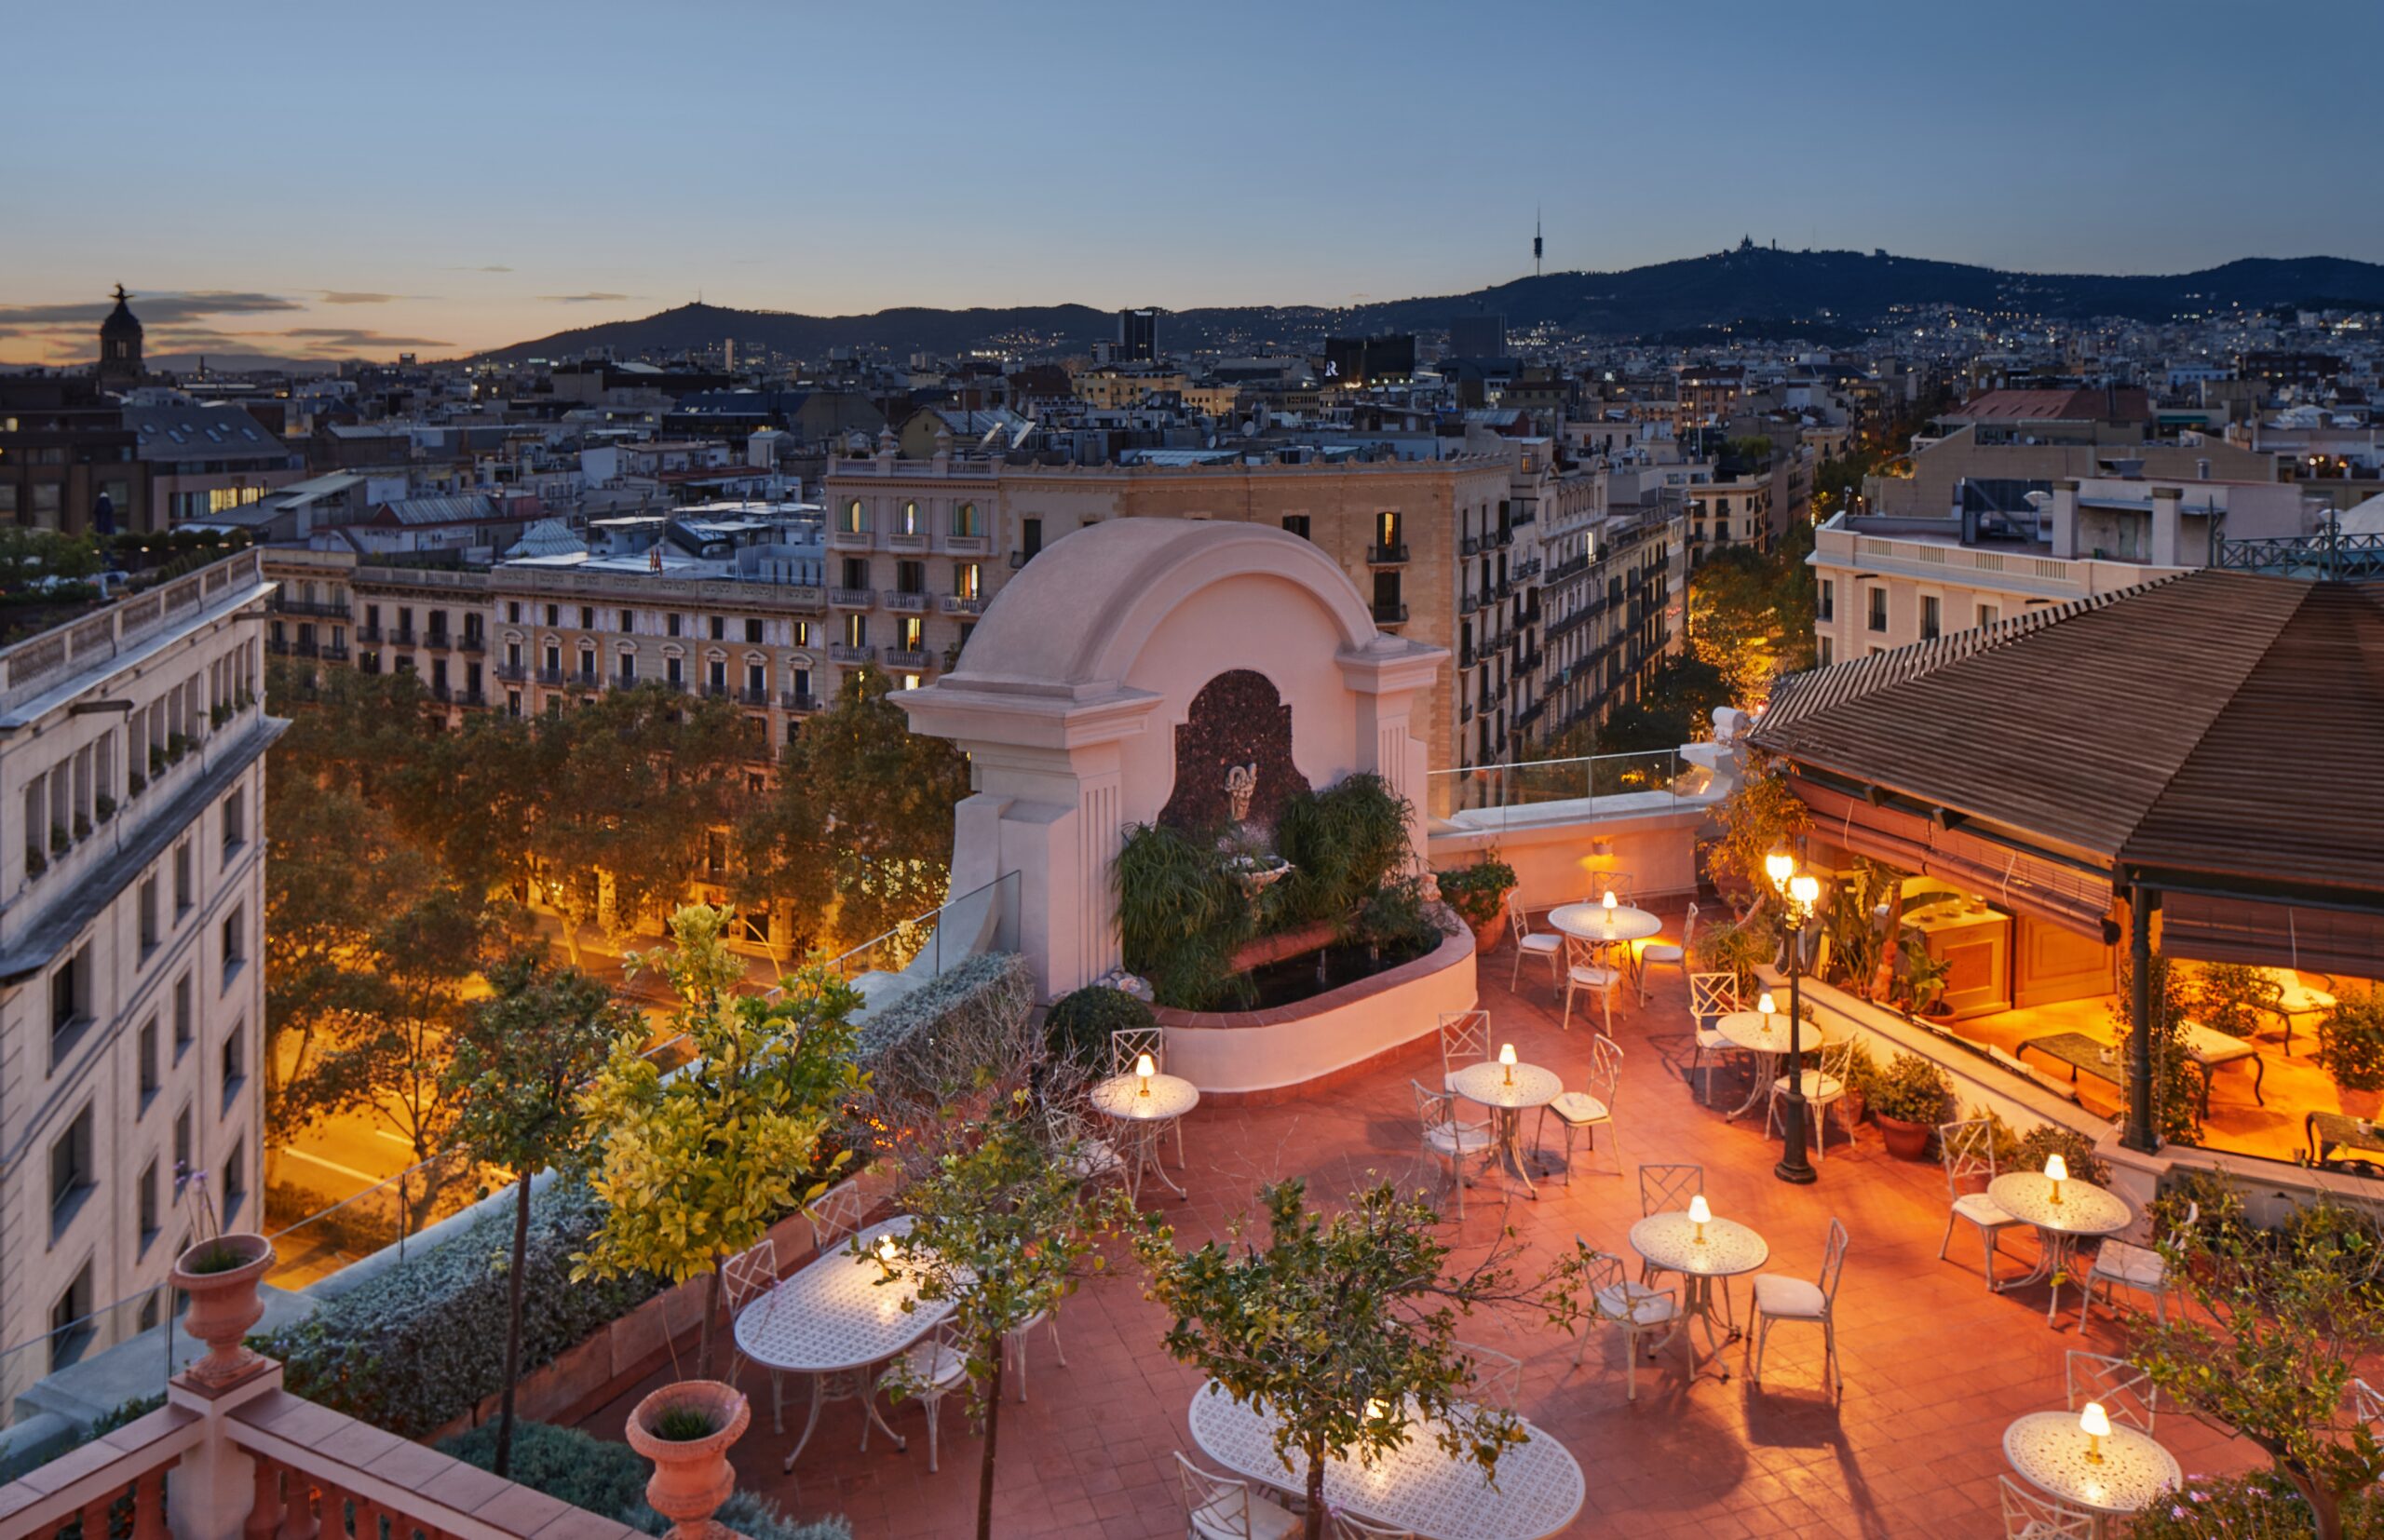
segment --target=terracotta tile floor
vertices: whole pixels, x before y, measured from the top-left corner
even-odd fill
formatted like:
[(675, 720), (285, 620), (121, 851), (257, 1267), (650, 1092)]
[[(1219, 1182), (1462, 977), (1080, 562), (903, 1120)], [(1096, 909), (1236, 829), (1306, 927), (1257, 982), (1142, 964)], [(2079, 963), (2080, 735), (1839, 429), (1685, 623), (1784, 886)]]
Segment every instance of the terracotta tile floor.
[[(1703, 1161), (1714, 1210), (1754, 1224), (1772, 1244), (1772, 1270), (1813, 1277), (1833, 1214), (1846, 1221), (1853, 1240), (1837, 1304), (1847, 1389), (1836, 1404), (1822, 1389), (1819, 1331), (1784, 1326), (1772, 1335), (1766, 1383), (1684, 1381), (1677, 1343), (1641, 1373), (1639, 1401), (1625, 1403), (1620, 1337), (1603, 1333), (1577, 1371), (1571, 1343), (1535, 1319), (1482, 1320), (1470, 1335), (1524, 1359), (1524, 1414), (1562, 1438), (1584, 1466), (1589, 1494), (1576, 1535), (1997, 1535), (2001, 1431), (2016, 1414), (2060, 1406), (2066, 1349), (2115, 1350), (2120, 1337), (2099, 1310), (2081, 1340), (2072, 1307), (2049, 1330), (2042, 1286), (1991, 1296), (1979, 1277), (1974, 1237), (1957, 1234), (1951, 1262), (1935, 1259), (1947, 1209), (1937, 1167), (1890, 1160), (1867, 1128), (1850, 1146), (1834, 1130), (1818, 1183), (1798, 1188), (1772, 1177), (1778, 1141), (1698, 1104), (1680, 1072), (1689, 1058), (1682, 980), (1661, 968), (1649, 1005), (1618, 1012), (1615, 1031), (1627, 1054), (1618, 1151), (1603, 1138), (1570, 1184), (1542, 1182), (1539, 1200), (1503, 1203), (1493, 1184), (1472, 1189), (1459, 1240), (1486, 1245), (1504, 1222), (1542, 1255), (1577, 1235), (1626, 1254), (1639, 1161)], [(1200, 1377), (1158, 1350), (1163, 1320), (1141, 1296), (1131, 1269), (1090, 1281), (1060, 1314), (1067, 1368), (1039, 1332), (1030, 1345), (1030, 1403), (1002, 1409), (995, 1532), (1005, 1536), (1176, 1536), (1185, 1529), (1170, 1452), (1193, 1452), (1184, 1415)], [(1316, 1195), (1345, 1193), (1369, 1171), (1412, 1175), (1416, 1138), (1407, 1081), (1439, 1069), (1430, 1039), (1349, 1084), (1290, 1106), (1199, 1109), (1186, 1123), (1189, 1200), (1158, 1194), (1186, 1243), (1213, 1235), (1265, 1179), (1304, 1175)], [(921, 1409), (907, 1404), (888, 1413), (911, 1449), (859, 1451), (859, 1404), (833, 1404), (792, 1479), (763, 1413), (736, 1452), (740, 1479), (801, 1515), (844, 1512), (862, 1538), (969, 1533), (981, 1447), (955, 1401), (942, 1407), (941, 1472), (928, 1475)], [(1587, 1068), (1588, 1028), (1560, 1033), (1541, 973), (1516, 995), (1505, 989), (1511, 956), (1504, 948), (1483, 960), (1482, 992), (1501, 1039), (1578, 1085)], [(2255, 1452), (2185, 1417), (2162, 1415), (2158, 1432), (2190, 1474), (2261, 1464)], [(586, 1420), (590, 1431), (619, 1439), (631, 1393)], [(789, 1381), (790, 1429), (798, 1428), (803, 1383)], [(748, 1372), (758, 1413), (768, 1404), (767, 1377)]]

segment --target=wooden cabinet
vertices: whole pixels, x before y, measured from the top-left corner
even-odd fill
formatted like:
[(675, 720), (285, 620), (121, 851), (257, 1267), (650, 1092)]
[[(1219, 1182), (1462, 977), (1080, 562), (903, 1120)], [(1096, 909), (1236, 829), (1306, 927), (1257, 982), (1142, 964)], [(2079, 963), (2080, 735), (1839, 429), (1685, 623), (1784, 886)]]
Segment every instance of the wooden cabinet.
[(2023, 913), (2016, 921), (2014, 1000), (2022, 1008), (2108, 994), (2115, 989), (2114, 950), (2100, 939)]
[(1929, 954), (1947, 965), (1942, 1003), (1957, 1018), (1975, 1017), (2012, 1008), (2012, 917), (1984, 907), (1972, 913), (1944, 909), (1904, 922), (1925, 937)]

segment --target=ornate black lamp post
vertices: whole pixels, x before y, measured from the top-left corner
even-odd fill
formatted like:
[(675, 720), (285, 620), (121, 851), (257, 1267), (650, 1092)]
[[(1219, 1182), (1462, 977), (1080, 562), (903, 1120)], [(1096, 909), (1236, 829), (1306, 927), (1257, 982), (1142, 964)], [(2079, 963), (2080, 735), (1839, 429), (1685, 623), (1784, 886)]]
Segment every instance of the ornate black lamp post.
[(1800, 982), (1808, 927), (1819, 898), (1819, 880), (1809, 873), (1797, 872), (1795, 856), (1784, 850), (1776, 850), (1768, 855), (1764, 865), (1781, 901), (1783, 932), (1787, 940), (1790, 1015), (1789, 1044), (1786, 1060), (1787, 1090), (1783, 1099), (1783, 1153), (1774, 1173), (1781, 1181), (1809, 1185), (1817, 1175), (1808, 1157), (1808, 1103), (1802, 1087)]

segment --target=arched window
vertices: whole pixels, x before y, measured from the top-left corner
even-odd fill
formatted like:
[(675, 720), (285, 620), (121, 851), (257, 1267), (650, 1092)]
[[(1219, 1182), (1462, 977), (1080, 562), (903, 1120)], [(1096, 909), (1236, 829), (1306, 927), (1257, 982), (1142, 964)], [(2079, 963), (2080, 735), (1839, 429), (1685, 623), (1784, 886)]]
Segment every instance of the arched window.
[(914, 501), (907, 501), (902, 505), (900, 533), (909, 536), (921, 534), (918, 504)]
[(978, 537), (982, 533), (979, 520), (977, 506), (972, 502), (962, 502), (956, 506), (954, 512), (952, 533), (955, 537)]
[(854, 498), (846, 502), (839, 526), (840, 533), (852, 534), (861, 534), (866, 528), (864, 520), (863, 506), (860, 499)]

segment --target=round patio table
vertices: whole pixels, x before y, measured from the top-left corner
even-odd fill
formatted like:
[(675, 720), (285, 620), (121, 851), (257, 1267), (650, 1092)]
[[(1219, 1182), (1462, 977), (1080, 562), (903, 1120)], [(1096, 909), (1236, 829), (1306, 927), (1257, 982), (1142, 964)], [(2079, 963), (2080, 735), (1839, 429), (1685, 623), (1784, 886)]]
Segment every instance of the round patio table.
[[(1508, 1448), (1497, 1462), (1495, 1487), (1470, 1459), (1453, 1457), (1439, 1446), (1434, 1426), (1413, 1414), (1404, 1443), (1368, 1463), (1335, 1457), (1324, 1467), (1324, 1499), (1336, 1509), (1427, 1540), (1541, 1540), (1564, 1532), (1578, 1514), (1585, 1499), (1585, 1479), (1578, 1462), (1555, 1438), (1528, 1423), (1522, 1424), (1526, 1442)], [(1273, 1446), (1277, 1416), (1257, 1406), (1239, 1404), (1212, 1380), (1193, 1397), (1187, 1421), (1193, 1439), (1210, 1458), (1234, 1474), (1295, 1494), (1305, 1493), (1305, 1470), (1288, 1466)]]
[(2101, 1440), (2101, 1462), (2090, 1459), (2090, 1443), (2074, 1412), (2040, 1412), (2021, 1416), (2008, 1426), (2002, 1444), (2007, 1460), (2021, 1478), (2056, 1500), (2091, 1511), (2093, 1533), (2102, 1534), (2106, 1516), (2137, 1513), (2183, 1481), (2180, 1465), (2172, 1453), (2146, 1433), (2117, 1423)]
[[(1748, 1100), (1727, 1115), (1729, 1121), (1753, 1111), (1776, 1079), (1778, 1060), (1789, 1048), (1788, 1016), (1783, 1012), (1764, 1013), (1754, 1009), (1725, 1013), (1714, 1020), (1714, 1028), (1734, 1045), (1754, 1055), (1757, 1062)], [(1800, 1048), (1810, 1049), (1822, 1047), (1819, 1026), (1808, 1022), (1807, 1032), (1800, 1034)]]
[(1560, 906), (1551, 911), (1548, 917), (1551, 927), (1566, 935), (1600, 946), (1623, 945), (1627, 966), (1644, 1005), (1646, 996), (1637, 952), (1628, 944), (1660, 934), (1663, 922), (1651, 912), (1623, 904), (1610, 911), (1600, 902), (1587, 901)]
[(1499, 1144), (1506, 1160), (1536, 1200), (1537, 1193), (1520, 1143), (1521, 1114), (1526, 1110), (1544, 1107), (1563, 1094), (1562, 1076), (1543, 1067), (1520, 1062), (1510, 1067), (1493, 1060), (1474, 1064), (1449, 1074), (1449, 1087), (1456, 1095), (1488, 1108), (1494, 1114)]
[(1129, 1167), (1128, 1185), (1131, 1203), (1138, 1201), (1140, 1175), (1146, 1165), (1179, 1198), (1188, 1196), (1169, 1177), (1159, 1157), (1159, 1136), (1165, 1128), (1196, 1108), (1199, 1099), (1198, 1088), (1189, 1081), (1162, 1073), (1149, 1076), (1146, 1093), (1141, 1077), (1129, 1073), (1104, 1079), (1090, 1089), (1090, 1105), (1106, 1116), (1125, 1125), (1133, 1152)]
[[(829, 1400), (860, 1398), (867, 1411), (862, 1438), (864, 1449), (872, 1422), (903, 1449), (907, 1442), (880, 1417), (873, 1392), (874, 1369), (919, 1341), (952, 1312), (950, 1302), (916, 1301), (914, 1286), (899, 1276), (889, 1282), (874, 1257), (854, 1257), (840, 1241), (738, 1313), (732, 1327), (736, 1345), (748, 1358), (777, 1372), (800, 1372), (812, 1377), (812, 1403), (803, 1432), (785, 1457), (782, 1468), (789, 1472), (818, 1425), (822, 1405)], [(860, 1233), (865, 1248), (885, 1235), (907, 1235), (914, 1221), (901, 1214)], [(774, 1428), (781, 1433), (774, 1374)]]
[(2040, 1243), (2039, 1262), (2033, 1272), (2012, 1282), (2020, 1286), (2051, 1279), (2052, 1285), (2047, 1318), (2051, 1326), (2058, 1314), (2060, 1280), (2074, 1274), (2078, 1240), (2113, 1235), (2133, 1223), (2133, 1212), (2123, 1198), (2092, 1182), (2073, 1177), (2061, 1183), (2058, 1202), (2053, 1199), (2053, 1183), (2041, 1171), (2018, 1171), (1996, 1177), (1989, 1186), (1987, 1195), (2010, 1215), (2037, 1228)]
[(1703, 1325), (1709, 1349), (1701, 1362), (1690, 1333), (1684, 1332), (1692, 1381), (1711, 1365), (1725, 1382), (1730, 1375), (1720, 1356), (1722, 1347), (1741, 1334), (1726, 1316), (1720, 1334), (1716, 1332), (1714, 1282), (1757, 1270), (1768, 1261), (1768, 1243), (1748, 1225), (1726, 1218), (1706, 1221), (1701, 1242), (1696, 1225), (1685, 1210), (1650, 1214), (1633, 1224), (1628, 1236), (1632, 1249), (1653, 1267), (1680, 1273), (1685, 1283), (1685, 1310)]

